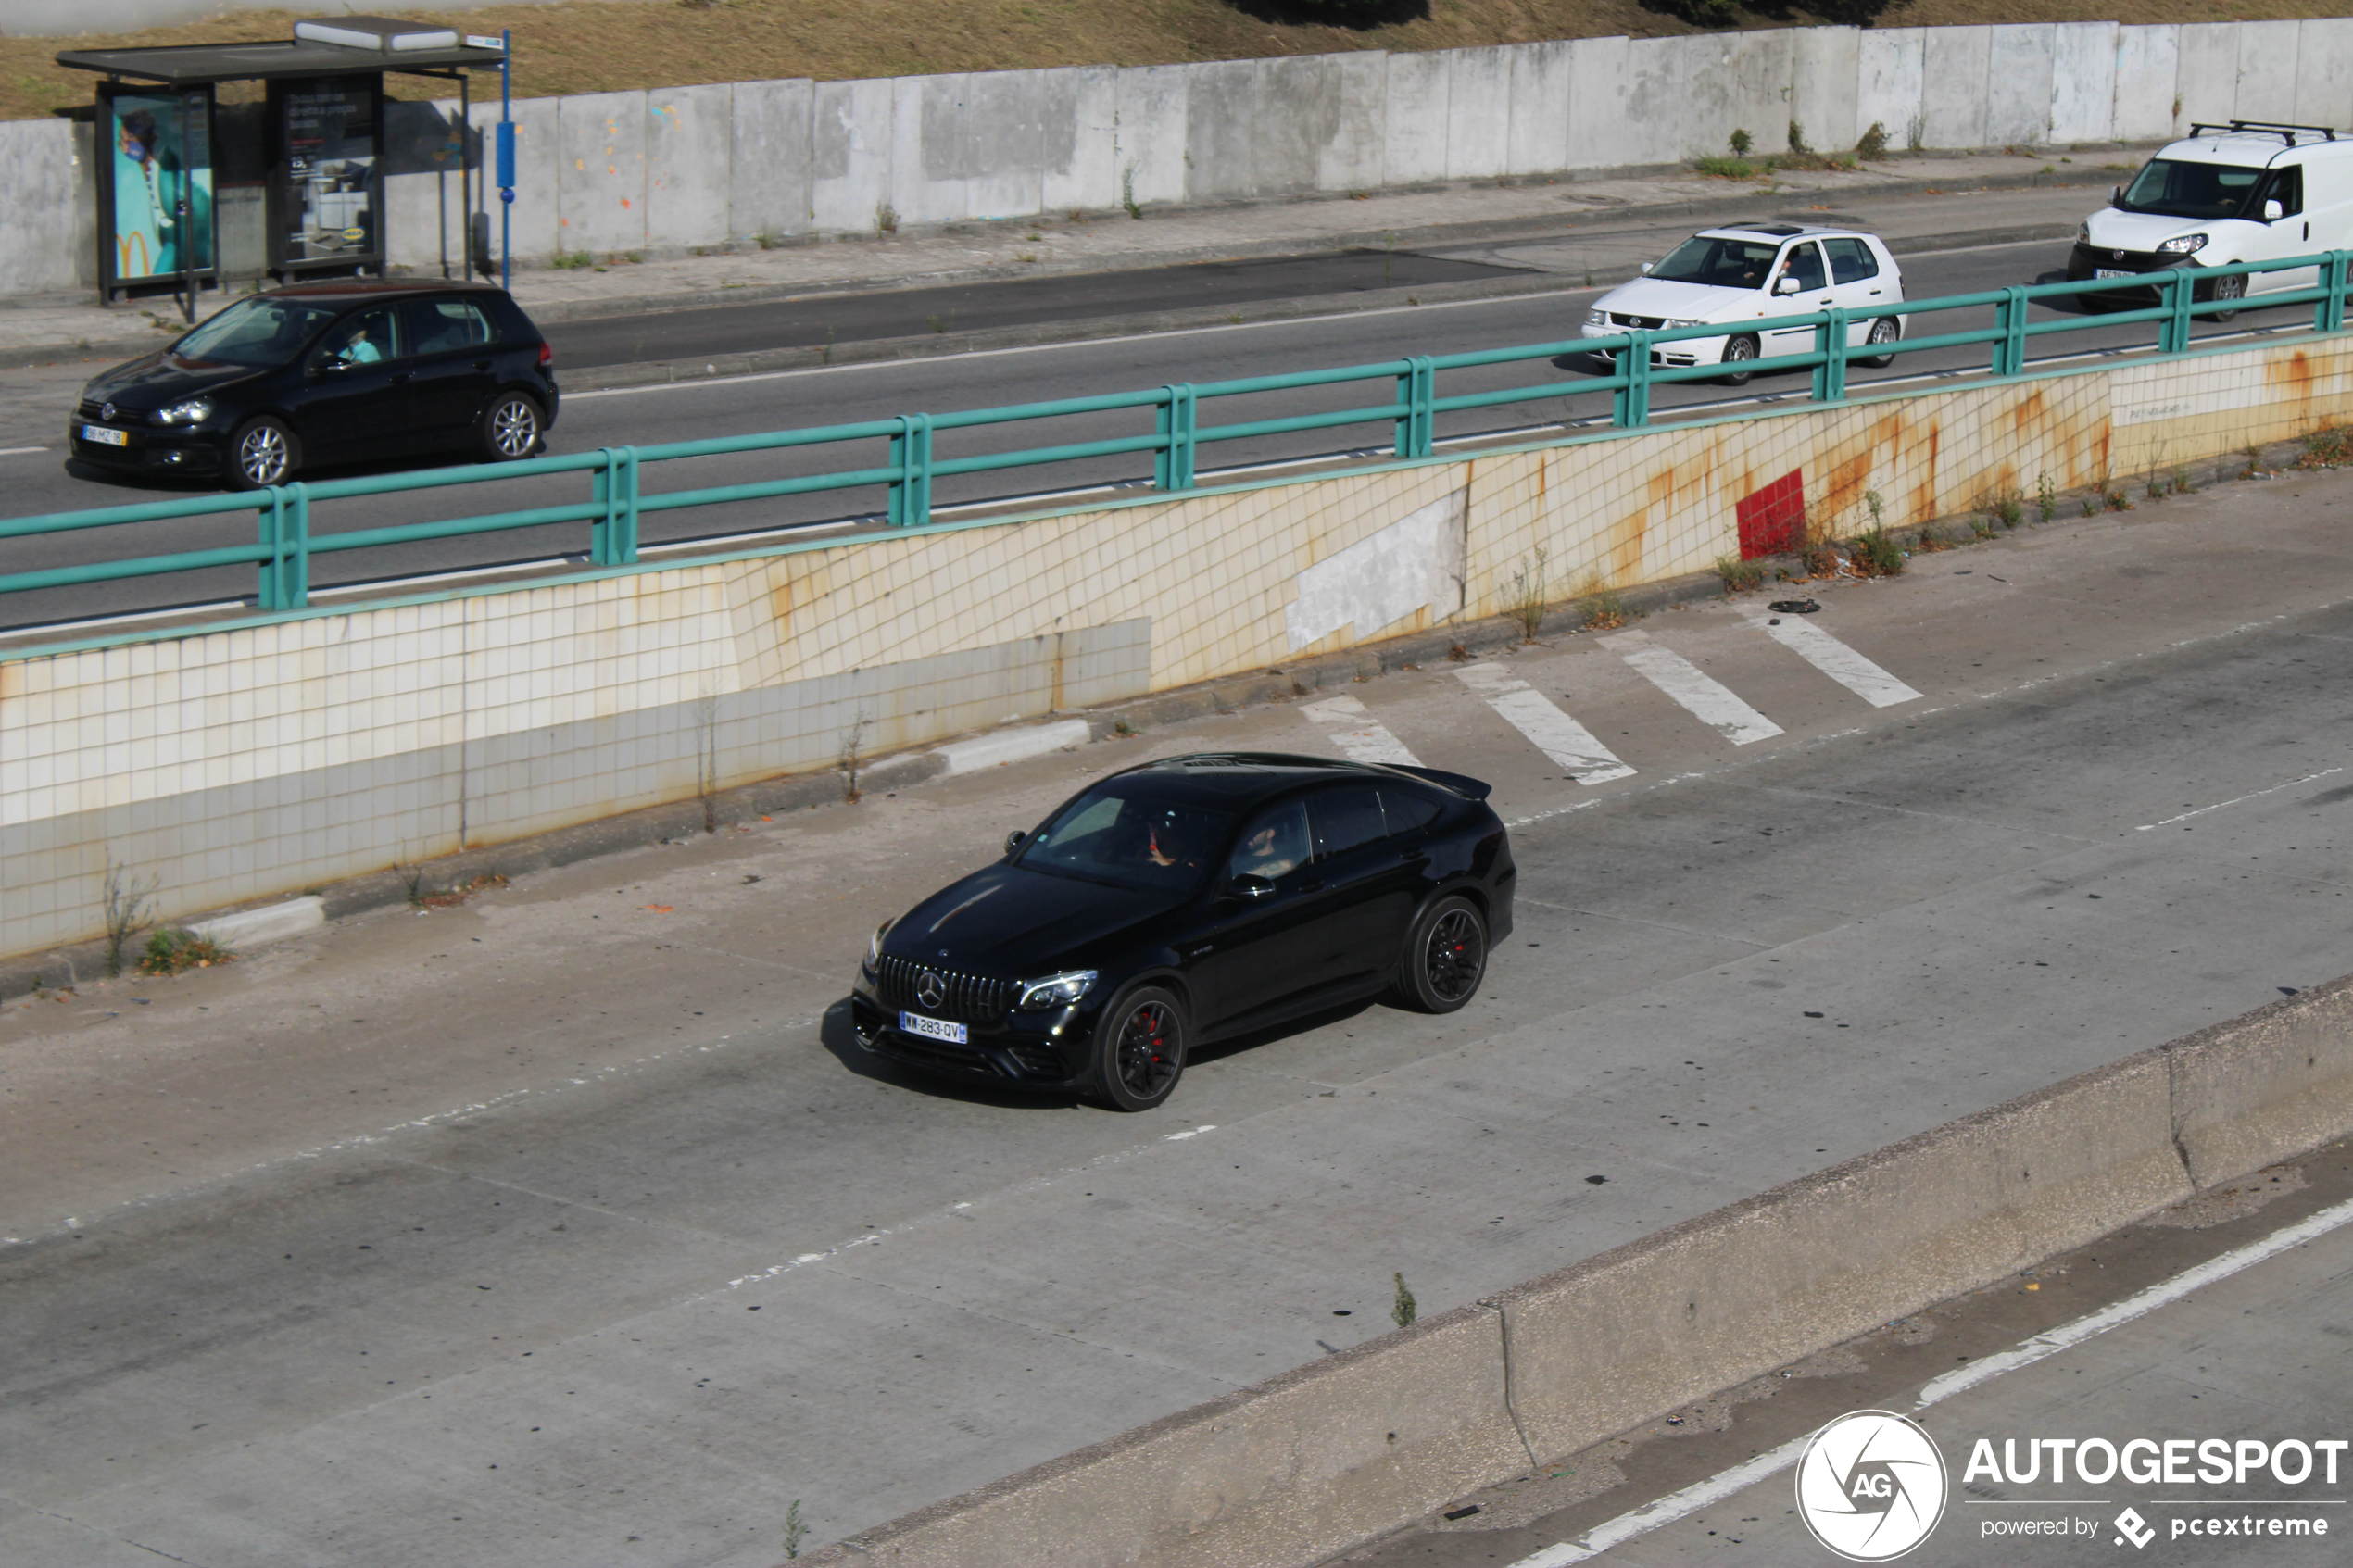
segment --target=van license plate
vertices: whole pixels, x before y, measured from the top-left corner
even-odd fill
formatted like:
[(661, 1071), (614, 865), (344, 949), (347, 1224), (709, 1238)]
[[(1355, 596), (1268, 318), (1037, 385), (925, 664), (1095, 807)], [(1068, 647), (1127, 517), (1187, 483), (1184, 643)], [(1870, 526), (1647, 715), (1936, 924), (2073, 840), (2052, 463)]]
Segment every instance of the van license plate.
[(127, 446), (127, 433), (98, 426), (85, 424), (82, 430), (82, 438), (89, 442), (118, 446)]
[(965, 1025), (902, 1011), (899, 1015), (899, 1026), (903, 1033), (957, 1044), (968, 1044), (968, 1032)]
[(2111, 269), (2095, 269), (2094, 275), (2095, 279), (2114, 279), (2134, 277), (2139, 275), (2129, 270)]

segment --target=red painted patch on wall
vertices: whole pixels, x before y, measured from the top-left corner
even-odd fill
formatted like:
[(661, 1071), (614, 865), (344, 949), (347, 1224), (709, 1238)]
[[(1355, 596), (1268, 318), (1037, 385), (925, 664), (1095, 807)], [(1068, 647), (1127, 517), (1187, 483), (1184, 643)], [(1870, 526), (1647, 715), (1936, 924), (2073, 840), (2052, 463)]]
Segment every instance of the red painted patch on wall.
[(1795, 552), (1804, 546), (1805, 502), (1802, 469), (1773, 481), (1739, 501), (1736, 506), (1741, 556), (1743, 560)]

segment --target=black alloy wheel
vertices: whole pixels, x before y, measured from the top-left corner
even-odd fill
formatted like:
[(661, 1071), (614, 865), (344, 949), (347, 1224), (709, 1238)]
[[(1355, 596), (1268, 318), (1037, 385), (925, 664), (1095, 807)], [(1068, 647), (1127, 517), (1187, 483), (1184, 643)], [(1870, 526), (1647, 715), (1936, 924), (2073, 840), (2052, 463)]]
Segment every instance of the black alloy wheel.
[[(2233, 302), (2243, 300), (2246, 293), (2247, 278), (2245, 273), (2215, 278), (2208, 287), (2207, 296), (2209, 300), (2219, 302)], [(2239, 312), (2234, 308), (2213, 311), (2208, 319), (2217, 321), (2233, 320)]]
[[(1866, 346), (1881, 346), (1894, 344), (1900, 336), (1900, 329), (1894, 319), (1882, 318), (1874, 321), (1868, 335)], [(1856, 361), (1869, 368), (1881, 369), (1893, 365), (1895, 356), (1891, 352), (1861, 358)]]
[[(1726, 367), (1743, 366), (1758, 358), (1759, 346), (1758, 339), (1754, 334), (1743, 334), (1730, 338), (1723, 351), (1721, 361)], [(1747, 369), (1731, 369), (1718, 378), (1723, 383), (1735, 386), (1746, 385), (1755, 372)]]
[(1139, 1112), (1158, 1107), (1170, 1096), (1183, 1072), (1187, 1051), (1187, 1029), (1181, 1001), (1166, 988), (1146, 985), (1130, 989), (1106, 1010), (1098, 1031), (1096, 1079), (1101, 1096), (1115, 1110)]
[(1478, 909), (1467, 899), (1458, 896), (1442, 898), (1428, 908), (1416, 922), (1409, 937), (1401, 977), (1402, 988), (1412, 1004), (1428, 1013), (1446, 1013), (1458, 1010), (1471, 999), (1482, 980), (1488, 954), (1487, 927)]
[(531, 457), (543, 441), (543, 416), (537, 404), (526, 395), (510, 392), (497, 395), (482, 417), (481, 440), (484, 459), (495, 462), (518, 460)]
[(300, 469), (300, 443), (284, 421), (273, 416), (258, 416), (241, 426), (233, 435), (228, 451), (227, 477), (230, 487), (238, 490), (264, 488), (286, 483)]

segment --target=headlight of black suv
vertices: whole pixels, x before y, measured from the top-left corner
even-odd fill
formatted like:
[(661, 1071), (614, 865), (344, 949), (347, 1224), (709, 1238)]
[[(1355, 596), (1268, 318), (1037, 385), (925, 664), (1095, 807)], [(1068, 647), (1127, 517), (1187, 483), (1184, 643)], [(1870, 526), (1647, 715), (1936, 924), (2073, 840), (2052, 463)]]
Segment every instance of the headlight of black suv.
[(1090, 970), (1066, 972), (1024, 984), (1018, 1004), (1019, 1010), (1039, 1011), (1073, 1004), (1085, 997), (1098, 977), (1098, 972)]
[(883, 941), (888, 932), (895, 924), (898, 917), (891, 917), (879, 924), (870, 937), (869, 949), (862, 965), (866, 972), (871, 978), (878, 967)]

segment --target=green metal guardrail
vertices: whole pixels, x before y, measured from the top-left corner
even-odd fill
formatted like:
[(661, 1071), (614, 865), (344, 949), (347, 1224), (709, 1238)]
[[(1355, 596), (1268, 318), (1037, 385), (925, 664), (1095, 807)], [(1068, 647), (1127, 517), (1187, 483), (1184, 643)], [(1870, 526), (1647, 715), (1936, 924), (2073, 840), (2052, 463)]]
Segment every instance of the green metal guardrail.
[[(1366, 423), (1390, 423), (1398, 458), (1428, 458), (1439, 414), (1606, 391), (1615, 428), (1646, 427), (1653, 385), (1718, 378), (1720, 366), (1654, 367), (1651, 351), (1667, 343), (1728, 335), (1723, 326), (1702, 326), (1481, 351), (937, 415), (912, 414), (866, 422), (529, 459), (511, 463), (288, 484), (259, 491), (0, 521), (0, 540), (117, 525), (252, 510), (258, 521), (258, 543), (0, 575), (0, 594), (245, 564), (258, 567), (258, 605), (268, 612), (306, 608), (313, 555), (572, 522), (589, 524), (589, 560), (598, 568), (635, 563), (641, 518), (649, 513), (881, 484), (887, 491), (886, 521), (895, 528), (927, 523), (936, 478), (1150, 451), (1155, 489), (1176, 493), (1195, 487), (1197, 454), (1205, 444)], [(1777, 330), (1811, 326), (1812, 349), (1750, 361), (1752, 370), (1812, 369), (1812, 400), (1843, 401), (1851, 359), (1974, 345), (1991, 345), (1990, 373), (2000, 378), (2024, 374), (2029, 338), (2120, 324), (2157, 322), (2158, 355), (2186, 353), (2196, 316), (2313, 302), (2315, 332), (2341, 331), (2352, 250), (2272, 261), (2142, 274), (2142, 281), (2085, 280), (1903, 303), (1893, 314), (1908, 319), (1991, 307), (1993, 325), (1867, 346), (1846, 342), (1849, 322), (1892, 314), (1837, 310), (1775, 319)], [(591, 491), (584, 502), (347, 532), (314, 533), (311, 508), (323, 501), (585, 470)], [(643, 495), (639, 477), (647, 463), (877, 438), (887, 443), (884, 465), (807, 476)], [(935, 457), (936, 433), (1148, 407), (1156, 412), (1152, 433), (961, 458)], [(1393, 382), (1391, 401), (1342, 410), (1203, 427), (1199, 419), (1204, 400), (1369, 381)], [(1440, 372), (1598, 351), (1615, 354), (1611, 375), (1440, 397)], [(2033, 302), (2154, 286), (2159, 304), (2083, 320), (2028, 320)], [(2313, 268), (2316, 284), (2247, 298), (2197, 300), (2197, 290), (2217, 278)]]

